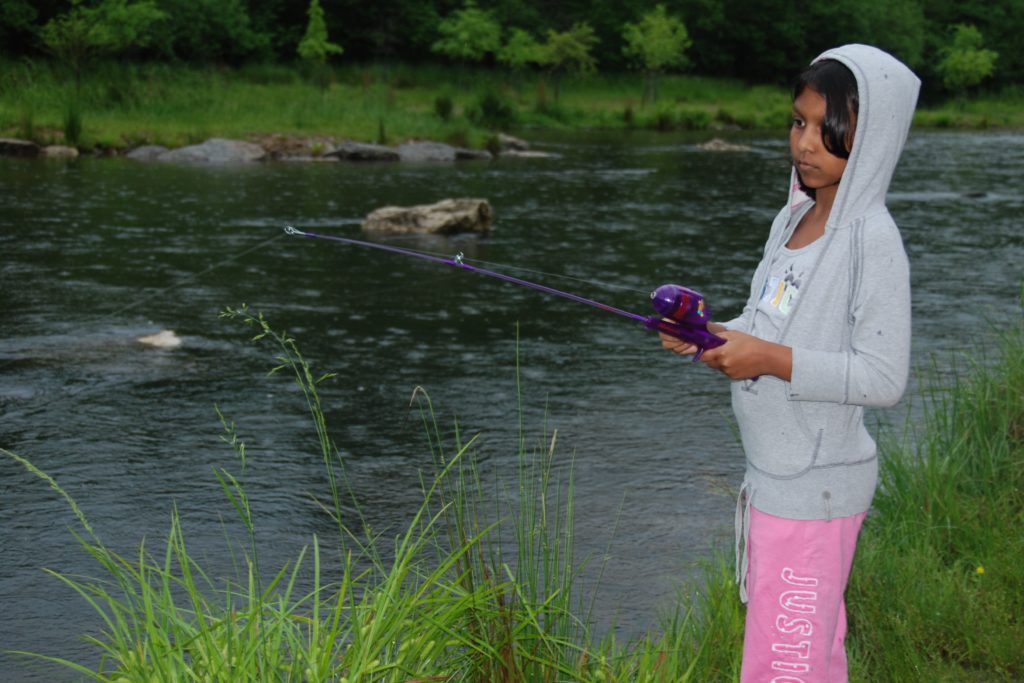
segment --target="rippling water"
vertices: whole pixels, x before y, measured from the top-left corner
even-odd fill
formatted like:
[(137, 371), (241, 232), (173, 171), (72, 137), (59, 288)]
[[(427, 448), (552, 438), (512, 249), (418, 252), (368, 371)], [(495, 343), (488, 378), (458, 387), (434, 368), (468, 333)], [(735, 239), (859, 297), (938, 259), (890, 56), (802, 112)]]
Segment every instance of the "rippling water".
[[(451, 196), (486, 197), (496, 213), (493, 237), (394, 239), (401, 246), (527, 268), (513, 273), (646, 314), (648, 290), (669, 281), (702, 289), (720, 319), (738, 312), (771, 218), (784, 199), (788, 168), (782, 139), (750, 139), (752, 153), (703, 153), (687, 138), (593, 135), (539, 145), (558, 159), (469, 162), (452, 166), (275, 164), (235, 167), (143, 165), (121, 159), (83, 160), (70, 164), (0, 159), (0, 443), (53, 475), (79, 503), (97, 531), (111, 546), (130, 555), (144, 537), (151, 549), (162, 545), (173, 505), (182, 512), (191, 552), (215, 574), (233, 573), (224, 538), (239, 532), (211, 469), (236, 463), (223, 442), (214, 405), (235, 421), (250, 450), (249, 483), (265, 566), (277, 568), (331, 526), (308, 496), (328, 489), (314, 434), (297, 393), (284, 376), (267, 377), (275, 350), (249, 342), (250, 329), (217, 318), (224, 306), (247, 303), (294, 336), (317, 370), (338, 372), (322, 389), (332, 435), (343, 453), (350, 479), (374, 529), (400, 531), (419, 503), (419, 473), (431, 463), (426, 438), (409, 400), (415, 386), (426, 387), (446, 427), (457, 419), (463, 434), (483, 433), (479, 455), (485, 476), (508, 482), (515, 470), (517, 333), (528, 441), (539, 443), (557, 428), (562, 473), (575, 458), (577, 554), (593, 557), (583, 581), (591, 587), (604, 567), (594, 612), (598, 627), (633, 634), (656, 625), (658, 607), (674, 599), (677, 584), (731, 537), (732, 488), (743, 472), (724, 379), (661, 351), (654, 336), (624, 319), (507, 284), (388, 254), (283, 236), (283, 224), (357, 238), (360, 218), (380, 205), (424, 203)], [(902, 228), (913, 268), (916, 359), (921, 362), (979, 348), (994, 323), (1020, 316), (1024, 140), (1021, 134), (915, 133), (890, 194), (890, 206)], [(42, 568), (75, 574), (99, 573), (69, 535), (73, 517), (62, 500), (19, 465), (0, 459), (0, 645), (94, 662), (96, 655), (77, 638), (101, 628), (90, 608)], [(54, 679), (52, 672), (0, 654), (3, 680)], [(175, 329), (185, 344), (170, 351), (142, 348), (133, 339), (162, 329)]]

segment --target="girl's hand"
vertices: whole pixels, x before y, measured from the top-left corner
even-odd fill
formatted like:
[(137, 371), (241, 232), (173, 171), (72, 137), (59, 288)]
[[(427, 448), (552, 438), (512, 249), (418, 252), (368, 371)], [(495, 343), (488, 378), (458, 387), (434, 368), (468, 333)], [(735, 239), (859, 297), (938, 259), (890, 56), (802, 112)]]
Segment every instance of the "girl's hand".
[(667, 334), (663, 332), (659, 332), (662, 347), (680, 355), (693, 355), (697, 350), (697, 346)]
[(720, 371), (733, 380), (751, 379), (764, 375), (773, 375), (787, 381), (791, 381), (792, 369), (792, 351), (790, 347), (777, 344), (740, 332), (727, 330), (716, 333), (726, 340), (725, 344), (713, 349), (706, 350), (701, 359), (707, 366)]

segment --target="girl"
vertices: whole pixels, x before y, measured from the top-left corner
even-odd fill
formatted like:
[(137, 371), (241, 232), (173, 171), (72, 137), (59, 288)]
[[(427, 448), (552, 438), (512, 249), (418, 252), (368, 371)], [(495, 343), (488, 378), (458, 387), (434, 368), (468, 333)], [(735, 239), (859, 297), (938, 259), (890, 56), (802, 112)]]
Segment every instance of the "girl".
[[(790, 145), (792, 160), (790, 199), (774, 221), (742, 315), (732, 321), (712, 326), (728, 343), (704, 353), (703, 362), (732, 378), (733, 405), (748, 463), (737, 509), (737, 579), (747, 608), (741, 682), (781, 683), (846, 682), (844, 593), (859, 530), (873, 497), (878, 469), (876, 446), (863, 424), (863, 406), (891, 406), (900, 399), (907, 381), (910, 346), (910, 299), (908, 262), (898, 230), (885, 205), (886, 192), (909, 130), (920, 82), (906, 66), (877, 48), (851, 44), (825, 52), (800, 74), (795, 84)], [(662, 345), (680, 354), (693, 353), (693, 347), (663, 334)]]

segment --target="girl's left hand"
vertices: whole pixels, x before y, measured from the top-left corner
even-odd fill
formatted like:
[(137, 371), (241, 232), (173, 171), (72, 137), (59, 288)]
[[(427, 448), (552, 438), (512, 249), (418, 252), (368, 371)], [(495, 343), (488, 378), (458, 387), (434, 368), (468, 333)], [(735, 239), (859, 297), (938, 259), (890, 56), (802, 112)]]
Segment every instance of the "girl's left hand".
[(751, 379), (764, 375), (773, 375), (787, 381), (791, 381), (792, 369), (792, 351), (790, 347), (777, 344), (737, 331), (728, 330), (717, 333), (727, 342), (717, 348), (706, 350), (700, 360), (708, 366), (735, 380)]

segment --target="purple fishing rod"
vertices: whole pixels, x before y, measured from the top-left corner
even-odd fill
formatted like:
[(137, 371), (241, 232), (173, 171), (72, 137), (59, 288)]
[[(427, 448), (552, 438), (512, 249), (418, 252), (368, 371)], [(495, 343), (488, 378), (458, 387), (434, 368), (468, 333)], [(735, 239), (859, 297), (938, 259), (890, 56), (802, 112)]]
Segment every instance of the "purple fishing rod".
[(704, 298), (699, 292), (680, 285), (669, 284), (660, 286), (650, 294), (652, 305), (658, 315), (646, 316), (628, 311), (588, 298), (502, 273), (474, 266), (466, 262), (461, 252), (451, 259), (393, 246), (331, 235), (299, 230), (291, 226), (285, 226), (285, 234), (326, 240), (398, 254), (452, 267), (526, 287), (593, 307), (639, 322), (649, 329), (665, 333), (696, 346), (698, 350), (694, 358), (696, 362), (705, 350), (722, 345), (724, 340), (706, 329), (710, 313)]

